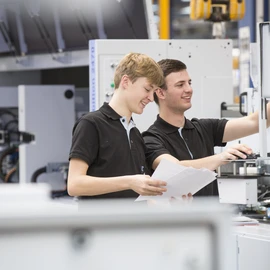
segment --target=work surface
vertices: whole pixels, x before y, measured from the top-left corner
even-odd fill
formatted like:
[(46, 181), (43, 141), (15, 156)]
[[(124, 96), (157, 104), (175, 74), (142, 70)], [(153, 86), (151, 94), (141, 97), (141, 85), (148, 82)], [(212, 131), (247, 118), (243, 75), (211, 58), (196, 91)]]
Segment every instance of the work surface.
[(259, 223), (259, 225), (252, 225), (240, 226), (236, 226), (233, 228), (233, 232), (237, 234), (243, 234), (247, 235), (251, 237), (261, 238), (270, 240), (270, 224)]

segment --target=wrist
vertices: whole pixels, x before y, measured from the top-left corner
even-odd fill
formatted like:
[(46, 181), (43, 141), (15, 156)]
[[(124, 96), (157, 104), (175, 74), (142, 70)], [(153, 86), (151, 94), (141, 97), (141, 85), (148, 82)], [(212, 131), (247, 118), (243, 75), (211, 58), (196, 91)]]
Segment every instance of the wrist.
[(225, 160), (225, 155), (222, 153), (224, 152), (220, 153), (216, 156), (218, 156), (218, 162), (217, 167), (220, 167), (218, 166), (223, 165), (227, 163)]
[(133, 176), (131, 175), (129, 175), (125, 177), (125, 183), (126, 189), (130, 189), (133, 190)]

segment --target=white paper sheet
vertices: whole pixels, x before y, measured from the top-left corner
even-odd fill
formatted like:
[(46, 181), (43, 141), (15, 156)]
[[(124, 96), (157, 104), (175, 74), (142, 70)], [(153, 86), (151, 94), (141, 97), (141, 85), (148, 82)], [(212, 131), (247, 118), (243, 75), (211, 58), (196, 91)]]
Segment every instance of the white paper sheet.
[(182, 195), (186, 195), (189, 193), (194, 194), (201, 189), (216, 179), (216, 173), (207, 169), (195, 169), (191, 167), (186, 167), (172, 162), (165, 159), (163, 159), (158, 166), (152, 176), (153, 179), (167, 181), (167, 191), (162, 194), (164, 195), (156, 196), (144, 196), (140, 195), (135, 201), (151, 200), (163, 200), (168, 201), (173, 197), (177, 199), (182, 199)]

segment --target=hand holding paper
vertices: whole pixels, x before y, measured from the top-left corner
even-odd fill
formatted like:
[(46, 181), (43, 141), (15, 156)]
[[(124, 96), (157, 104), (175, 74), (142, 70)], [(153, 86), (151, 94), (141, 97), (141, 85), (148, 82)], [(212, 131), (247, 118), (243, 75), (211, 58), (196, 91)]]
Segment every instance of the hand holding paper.
[(165, 192), (160, 196), (139, 196), (135, 201), (150, 200), (154, 199), (157, 200), (170, 200), (171, 197), (178, 199), (182, 198), (183, 195), (187, 195), (189, 193), (194, 194), (201, 189), (216, 179), (216, 173), (207, 169), (195, 169), (191, 167), (186, 167), (172, 162), (165, 159), (163, 159), (158, 166), (152, 176), (153, 179), (163, 180), (167, 182), (167, 192)]

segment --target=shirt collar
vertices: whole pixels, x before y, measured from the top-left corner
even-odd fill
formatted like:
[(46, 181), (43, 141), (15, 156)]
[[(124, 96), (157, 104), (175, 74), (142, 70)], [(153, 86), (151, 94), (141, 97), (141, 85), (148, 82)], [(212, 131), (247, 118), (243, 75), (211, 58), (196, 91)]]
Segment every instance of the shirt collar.
[[(110, 105), (106, 102), (104, 102), (104, 103), (100, 108), (99, 110), (105, 115), (109, 118), (113, 119), (114, 120), (120, 120), (124, 118), (126, 122), (126, 118), (125, 116), (123, 117), (113, 110), (113, 108), (109, 106)], [(130, 120), (133, 125), (136, 126), (136, 125), (132, 117), (131, 118)]]
[[(170, 124), (164, 120), (158, 115), (155, 124), (158, 128), (162, 130), (167, 134), (174, 133), (174, 132), (178, 132), (179, 128), (179, 127), (174, 126)], [(183, 128), (184, 129), (192, 129), (194, 128), (192, 124), (189, 120), (185, 118), (185, 124)]]
[(128, 128), (132, 129), (130, 128), (136, 127), (136, 125), (133, 120), (132, 118), (131, 118), (129, 123), (128, 124), (125, 116), (124, 116), (120, 118), (120, 121), (126, 129)]
[(104, 102), (104, 103), (100, 109), (99, 109), (101, 112), (102, 113), (108, 117), (109, 118), (114, 119), (112, 120), (117, 120), (122, 118), (122, 116), (121, 116), (112, 109), (112, 107), (110, 107), (108, 103)]

